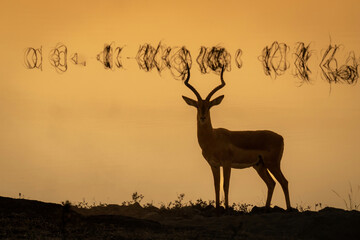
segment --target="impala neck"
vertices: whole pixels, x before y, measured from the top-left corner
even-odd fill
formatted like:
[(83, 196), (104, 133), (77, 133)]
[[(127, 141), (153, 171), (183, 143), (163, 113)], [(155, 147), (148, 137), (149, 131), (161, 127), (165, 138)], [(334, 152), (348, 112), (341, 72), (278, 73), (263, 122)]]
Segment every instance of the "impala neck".
[(213, 140), (213, 127), (212, 127), (210, 115), (209, 115), (207, 119), (203, 122), (201, 122), (198, 118), (197, 123), (197, 127), (198, 141), (201, 148), (206, 148), (207, 146), (211, 141), (212, 138)]

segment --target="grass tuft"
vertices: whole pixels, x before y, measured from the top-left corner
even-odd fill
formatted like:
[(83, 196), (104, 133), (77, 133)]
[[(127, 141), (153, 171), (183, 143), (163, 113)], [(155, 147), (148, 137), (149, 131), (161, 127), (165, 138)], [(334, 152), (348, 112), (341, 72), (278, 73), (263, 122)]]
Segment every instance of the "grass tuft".
[(360, 204), (357, 199), (357, 197), (360, 191), (360, 186), (359, 184), (356, 192), (353, 191), (352, 183), (349, 183), (349, 192), (347, 195), (347, 197), (342, 197), (339, 193), (334, 190), (332, 190), (333, 193), (341, 199), (344, 203), (346, 210), (359, 210)]

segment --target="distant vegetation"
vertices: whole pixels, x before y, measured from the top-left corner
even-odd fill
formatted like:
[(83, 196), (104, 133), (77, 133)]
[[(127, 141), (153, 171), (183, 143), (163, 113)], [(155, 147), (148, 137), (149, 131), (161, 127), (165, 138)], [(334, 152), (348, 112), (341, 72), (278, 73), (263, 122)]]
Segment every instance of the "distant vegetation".
[[(157, 208), (162, 211), (167, 210), (175, 210), (183, 208), (209, 209), (215, 209), (215, 201), (213, 200), (206, 201), (201, 199), (201, 198), (194, 201), (191, 200), (187, 202), (184, 201), (185, 194), (183, 193), (177, 195), (177, 199), (168, 203), (160, 202), (160, 207), (156, 207), (153, 202), (147, 203), (141, 205), (141, 202), (145, 196), (135, 191), (131, 196), (132, 200), (128, 201), (124, 201), (120, 206), (130, 206), (135, 205), (140, 206), (143, 208)], [(76, 208), (83, 209), (89, 209), (93, 208), (106, 207), (110, 205), (105, 203), (99, 202), (87, 203), (84, 198), (83, 201), (76, 203), (72, 203), (68, 201), (62, 202), (63, 205), (68, 204)], [(246, 203), (233, 203), (230, 208), (230, 211), (234, 212), (245, 213), (249, 213), (254, 206), (254, 205)], [(223, 200), (221, 203), (223, 204)]]

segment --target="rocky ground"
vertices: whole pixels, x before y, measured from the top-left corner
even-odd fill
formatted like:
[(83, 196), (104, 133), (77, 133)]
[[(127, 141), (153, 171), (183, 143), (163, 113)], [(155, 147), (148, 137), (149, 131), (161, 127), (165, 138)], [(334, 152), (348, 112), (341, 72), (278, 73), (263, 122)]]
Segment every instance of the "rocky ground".
[(160, 209), (153, 206), (142, 207), (137, 203), (122, 206), (112, 205), (93, 207), (89, 209), (76, 207), (69, 204), (55, 204), (29, 200), (0, 197), (0, 239), (140, 239), (221, 239), (274, 239), (278, 240), (285, 239), (360, 239), (360, 211), (348, 211), (327, 207), (317, 212), (309, 211), (301, 212), (297, 211), (287, 212), (277, 207), (270, 209), (254, 207), (250, 213), (246, 213), (232, 210), (219, 212), (210, 205), (199, 205), (175, 207), (170, 209), (164, 208)]

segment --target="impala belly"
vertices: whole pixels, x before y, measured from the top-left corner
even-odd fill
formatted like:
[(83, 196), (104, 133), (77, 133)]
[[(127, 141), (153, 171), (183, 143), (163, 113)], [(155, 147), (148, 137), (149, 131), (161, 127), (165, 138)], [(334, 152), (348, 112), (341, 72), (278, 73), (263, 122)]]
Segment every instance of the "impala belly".
[(231, 167), (234, 168), (242, 169), (243, 168), (247, 168), (255, 165), (258, 164), (263, 155), (262, 151), (256, 150), (243, 149), (234, 147), (232, 147), (231, 150), (233, 152), (233, 156), (231, 159)]
[(251, 163), (253, 164), (238, 163), (232, 163), (231, 166), (232, 168), (241, 169), (248, 168), (254, 166), (256, 163), (255, 164)]
[(241, 169), (251, 167), (259, 163), (260, 159), (263, 158), (266, 153), (260, 150), (253, 150), (237, 148), (231, 145), (224, 148), (218, 148), (203, 150), (203, 156), (211, 166), (224, 166), (227, 162), (233, 168)]

